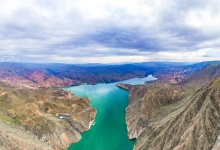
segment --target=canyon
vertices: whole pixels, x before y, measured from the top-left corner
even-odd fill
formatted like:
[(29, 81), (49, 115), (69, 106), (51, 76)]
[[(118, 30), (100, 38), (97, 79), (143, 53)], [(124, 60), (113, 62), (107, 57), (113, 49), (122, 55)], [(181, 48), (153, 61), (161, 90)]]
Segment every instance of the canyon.
[[(215, 150), (219, 149), (220, 141), (219, 125), (220, 113), (219, 108), (220, 66), (220, 62), (203, 62), (195, 64), (182, 66), (160, 63), (148, 63), (117, 65), (106, 65), (90, 66), (58, 64), (31, 64), (9, 63), (0, 63), (0, 148), (5, 150), (16, 149), (29, 149), (56, 150), (65, 149), (74, 143), (79, 143), (82, 137), (81, 133), (89, 130), (94, 123), (98, 111), (90, 104), (92, 99), (85, 97), (79, 97), (67, 90), (63, 90), (62, 88), (74, 85), (83, 85), (88, 82), (88, 87), (95, 84), (99, 87), (101, 92), (106, 92), (103, 84), (96, 83), (108, 83), (117, 82), (117, 86), (128, 91), (129, 91), (129, 103), (126, 109), (126, 121), (128, 136), (129, 139), (136, 139), (134, 150), (157, 149), (175, 150), (202, 149), (211, 149)], [(140, 86), (138, 81), (133, 85), (123, 81), (128, 79), (144, 77), (151, 74), (159, 79), (151, 83), (147, 82)], [(121, 110), (125, 108), (126, 102), (126, 92), (122, 94), (124, 100), (123, 107), (117, 108)], [(69, 117), (63, 118), (59, 117), (60, 113)], [(134, 141), (129, 144), (129, 148), (133, 147)], [(85, 88), (84, 93), (89, 90)], [(123, 114), (120, 118), (125, 118)], [(92, 127), (93, 130), (97, 129)]]
[(219, 95), (220, 90), (219, 63), (214, 63), (190, 76), (177, 84), (165, 83), (160, 83), (160, 82), (143, 85), (139, 85), (117, 84), (118, 87), (128, 90), (130, 92), (129, 97), (129, 105), (126, 110), (126, 121), (129, 139), (138, 139), (133, 150), (149, 150), (153, 149), (180, 150), (203, 149), (205, 150), (210, 149), (216, 150), (220, 148), (219, 135), (220, 121), (219, 123), (220, 115), (220, 99)]

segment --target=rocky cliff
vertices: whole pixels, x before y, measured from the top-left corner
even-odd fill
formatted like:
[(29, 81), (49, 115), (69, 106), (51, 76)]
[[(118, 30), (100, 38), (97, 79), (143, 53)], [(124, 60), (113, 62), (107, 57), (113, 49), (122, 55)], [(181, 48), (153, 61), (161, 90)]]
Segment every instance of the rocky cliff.
[(203, 86), (199, 89), (195, 91), (186, 87), (182, 87), (175, 85), (159, 84), (155, 84), (129, 87), (125, 85), (119, 87), (121, 87), (129, 89), (130, 93), (129, 97), (130, 101), (127, 109), (126, 120), (128, 128), (128, 132), (129, 138), (136, 138), (137, 141), (134, 147), (135, 150), (149, 150), (153, 149), (162, 150), (216, 150), (220, 148), (220, 101), (220, 77)]
[[(1, 122), (0, 127), (1, 141), (0, 145), (6, 149), (65, 149), (71, 144), (77, 142), (81, 139), (80, 133), (85, 131), (89, 129), (91, 124), (94, 120), (96, 115), (96, 110), (89, 105), (89, 98), (80, 98), (70, 92), (62, 90), (56, 89), (42, 89), (34, 90), (20, 89), (9, 87), (5, 85), (1, 84), (0, 89), (0, 101), (1, 105), (0, 112), (0, 120)], [(67, 114), (70, 116), (65, 119), (61, 119), (55, 115), (58, 114)], [(29, 135), (27, 140), (24, 135)], [(12, 147), (15, 146), (16, 148)]]
[(161, 84), (141, 85), (133, 86), (126, 84), (117, 84), (117, 86), (123, 88), (127, 90), (129, 90), (130, 94), (129, 95), (129, 105), (126, 109), (126, 121), (128, 132), (129, 139), (131, 139), (138, 138), (145, 128), (146, 126), (149, 122), (150, 121), (153, 110), (157, 109), (158, 107), (171, 104), (177, 101), (183, 97), (184, 96), (184, 92), (183, 91), (180, 87), (176, 86), (172, 86), (167, 84)]

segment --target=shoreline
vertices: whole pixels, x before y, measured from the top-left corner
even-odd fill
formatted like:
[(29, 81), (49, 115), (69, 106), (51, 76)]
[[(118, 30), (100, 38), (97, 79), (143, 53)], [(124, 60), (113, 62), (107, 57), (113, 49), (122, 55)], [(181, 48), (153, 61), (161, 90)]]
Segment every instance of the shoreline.
[[(114, 112), (114, 108), (110, 107), (112, 106), (106, 108), (106, 107), (99, 108), (99, 103), (102, 103), (100, 100), (100, 97), (104, 98), (103, 100), (105, 99), (106, 94), (108, 94), (111, 89), (117, 90), (117, 93), (120, 94), (117, 89), (119, 89), (120, 88), (116, 85), (119, 84), (122, 82), (125, 82), (137, 84), (143, 84), (144, 86), (144, 82), (150, 78), (150, 79), (154, 76), (147, 76), (149, 77), (141, 78), (133, 78), (128, 80), (120, 81), (109, 83), (99, 83), (95, 85), (87, 84), (86, 84), (79, 86), (74, 86), (72, 90), (71, 87), (64, 88), (66, 89), (64, 90), (68, 90), (76, 94), (77, 96), (82, 97), (89, 97), (93, 99), (90, 104), (93, 107), (102, 114), (97, 115), (100, 116), (105, 115), (103, 111), (106, 109), (110, 111), (113, 110)], [(94, 120), (89, 123), (89, 127), (93, 129), (91, 130), (93, 131), (87, 130), (90, 132), (88, 133), (82, 134), (85, 135), (77, 144), (72, 144), (70, 145), (69, 150), (72, 148), (78, 150), (81, 147), (77, 147), (79, 146), (84, 147), (83, 144), (88, 144), (86, 139), (88, 139), (92, 138), (87, 136), (96, 136), (92, 134), (97, 131), (95, 130), (102, 130), (102, 127), (99, 127), (103, 125), (102, 119), (96, 117)], [(136, 141), (136, 139), (130, 139), (128, 135), (128, 133), (126, 121), (125, 117), (126, 115), (126, 109), (129, 105), (129, 100), (128, 95), (130, 94), (126, 92), (126, 102), (126, 106), (123, 106), (123, 109), (120, 109), (120, 114), (122, 110), (123, 112), (124, 118), (123, 116), (124, 123), (123, 132), (127, 132), (125, 134), (123, 133), (122, 135), (123, 139), (119, 139), (123, 141), (126, 140), (131, 141), (131, 143), (130, 144)], [(92, 128), (92, 125), (95, 121), (97, 122), (97, 126), (96, 126)], [(115, 98), (113, 96), (111, 101), (107, 102), (108, 103), (112, 103)], [(125, 105), (124, 100), (123, 101), (124, 105)], [(105, 102), (103, 101), (104, 104)], [(115, 144), (114, 142), (113, 145)], [(133, 148), (134, 144), (132, 147)], [(129, 149), (131, 148), (130, 146)], [(101, 88), (101, 92), (100, 90)]]

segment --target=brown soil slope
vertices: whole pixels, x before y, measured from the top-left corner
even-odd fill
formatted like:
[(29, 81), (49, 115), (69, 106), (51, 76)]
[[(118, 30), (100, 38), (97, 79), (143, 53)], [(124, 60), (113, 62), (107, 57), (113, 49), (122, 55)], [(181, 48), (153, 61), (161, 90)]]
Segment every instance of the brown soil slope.
[(131, 139), (139, 137), (139, 136), (149, 122), (151, 118), (152, 112), (153, 111), (158, 108), (165, 105), (171, 104), (180, 99), (184, 96), (184, 93), (181, 88), (177, 86), (173, 86), (166, 84), (161, 84), (141, 85), (134, 86), (123, 84), (118, 84), (117, 86), (125, 89), (130, 91), (129, 100), (129, 105), (126, 110), (126, 120), (128, 131), (129, 138)]
[[(174, 150), (199, 150), (220, 149), (220, 139), (220, 78), (217, 78), (204, 86), (198, 90), (194, 92), (190, 89), (186, 88), (181, 88), (178, 86), (174, 86), (163, 84), (154, 84), (142, 86), (135, 86), (129, 87), (130, 95), (130, 101), (126, 117), (128, 128), (130, 138), (138, 138), (134, 148), (136, 150)], [(124, 85), (119, 87), (126, 86)]]
[[(0, 86), (0, 121), (4, 124), (14, 125), (14, 127), (18, 132), (24, 132), (24, 134), (28, 133), (28, 132), (40, 142), (46, 143), (51, 147), (55, 149), (63, 149), (67, 148), (71, 144), (77, 142), (81, 139), (80, 133), (88, 130), (96, 115), (96, 110), (89, 105), (89, 98), (80, 98), (74, 95), (70, 92), (56, 89), (44, 89), (32, 90), (12, 88), (2, 84)], [(25, 144), (18, 145), (16, 149), (29, 149), (24, 145), (34, 145), (34, 143), (30, 142), (31, 140), (26, 139), (18, 134), (16, 138), (21, 140)], [(55, 116), (58, 113), (68, 113), (71, 117), (68, 119), (61, 119)], [(9, 137), (5, 131), (0, 129), (1, 135), (6, 134), (2, 137)], [(9, 142), (9, 144), (4, 145), (4, 142), (1, 142), (0, 145), (8, 147), (6, 145), (12, 146), (13, 144)], [(11, 130), (9, 125), (6, 131)], [(1, 141), (6, 141), (9, 139), (1, 139)], [(18, 128), (23, 128), (22, 131)], [(14, 149), (10, 147), (9, 149)]]
[(0, 149), (3, 150), (21, 150), (19, 149), (26, 150), (52, 150), (51, 146), (48, 144), (41, 141), (35, 136), (33, 134), (29, 133), (22, 127), (17, 126), (7, 122), (0, 120)]
[(216, 62), (218, 63), (214, 63), (205, 68), (194, 74), (190, 76), (186, 79), (181, 82), (180, 81), (180, 85), (194, 85), (198, 86), (205, 85), (205, 84), (213, 79), (214, 79), (220, 76), (220, 63)]

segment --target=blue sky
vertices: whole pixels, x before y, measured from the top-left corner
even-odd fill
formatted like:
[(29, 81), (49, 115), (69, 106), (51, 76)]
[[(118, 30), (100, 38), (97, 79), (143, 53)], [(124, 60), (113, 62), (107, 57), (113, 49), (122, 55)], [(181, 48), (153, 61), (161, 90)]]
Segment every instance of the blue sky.
[(220, 0), (156, 0), (158, 1), (147, 0), (64, 0), (0, 0), (0, 61), (37, 62), (49, 63), (53, 62), (60, 63), (114, 63), (133, 62), (156, 61), (184, 61), (195, 62), (209, 60), (220, 60)]

